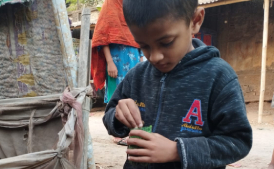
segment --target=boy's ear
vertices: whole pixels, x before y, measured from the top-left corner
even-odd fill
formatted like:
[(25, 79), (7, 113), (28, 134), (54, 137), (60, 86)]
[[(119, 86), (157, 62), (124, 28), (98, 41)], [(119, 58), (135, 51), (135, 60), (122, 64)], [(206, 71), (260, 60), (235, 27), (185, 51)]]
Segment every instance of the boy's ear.
[(193, 19), (192, 20), (191, 26), (192, 32), (192, 34), (197, 34), (199, 31), (201, 27), (204, 20), (205, 15), (205, 11), (204, 8), (200, 7), (198, 7), (195, 12), (194, 15)]

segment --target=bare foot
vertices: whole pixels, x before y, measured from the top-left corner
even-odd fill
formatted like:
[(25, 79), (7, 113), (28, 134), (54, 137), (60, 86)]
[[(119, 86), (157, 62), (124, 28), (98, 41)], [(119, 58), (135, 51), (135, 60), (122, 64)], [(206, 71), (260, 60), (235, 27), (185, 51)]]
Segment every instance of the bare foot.
[(269, 165), (268, 169), (274, 169), (274, 152), (273, 150), (272, 160), (270, 164)]
[(121, 141), (122, 138), (116, 137), (114, 137), (113, 140), (113, 142), (117, 144), (120, 140)]
[(113, 139), (114, 143), (119, 144), (117, 145), (122, 145), (127, 146), (127, 141), (129, 137), (123, 138), (114, 137)]

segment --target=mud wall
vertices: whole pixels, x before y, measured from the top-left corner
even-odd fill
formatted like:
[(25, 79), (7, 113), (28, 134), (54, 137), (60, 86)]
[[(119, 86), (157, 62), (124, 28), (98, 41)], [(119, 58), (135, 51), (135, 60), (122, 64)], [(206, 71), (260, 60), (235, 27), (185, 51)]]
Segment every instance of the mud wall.
[[(243, 90), (243, 92), (246, 102), (258, 101), (260, 93), (260, 82), (261, 68), (262, 48), (263, 26), (264, 13), (263, 6), (263, 1), (253, 0), (254, 1), (240, 3), (218, 7), (206, 10), (208, 15), (203, 26), (216, 30), (218, 34), (217, 46), (221, 53), (221, 57), (231, 65), (239, 76), (239, 80)], [(273, 95), (274, 87), (274, 7), (270, 8), (269, 34), (267, 60), (266, 87), (265, 96), (265, 100), (271, 100)]]

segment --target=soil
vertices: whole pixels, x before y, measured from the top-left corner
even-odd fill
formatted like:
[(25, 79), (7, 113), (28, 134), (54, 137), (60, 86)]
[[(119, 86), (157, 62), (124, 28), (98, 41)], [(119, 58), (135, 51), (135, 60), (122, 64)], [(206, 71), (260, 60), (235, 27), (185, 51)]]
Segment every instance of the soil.
[[(263, 119), (263, 123), (258, 124), (258, 103), (248, 103), (247, 106), (247, 115), (251, 125), (253, 129), (253, 146), (248, 156), (240, 161), (235, 163), (241, 166), (238, 168), (245, 169), (267, 169), (269, 163), (270, 163), (272, 155), (274, 148), (274, 108), (271, 108), (270, 103), (265, 103), (264, 108)], [(92, 110), (89, 123), (90, 127), (90, 132), (93, 140), (94, 156), (96, 164), (98, 169), (122, 169), (126, 158), (126, 146), (116, 145), (113, 141), (113, 137), (109, 136), (103, 124), (102, 120), (104, 113), (104, 108), (96, 108), (96, 110)], [(231, 169), (236, 168), (228, 165), (227, 169)]]

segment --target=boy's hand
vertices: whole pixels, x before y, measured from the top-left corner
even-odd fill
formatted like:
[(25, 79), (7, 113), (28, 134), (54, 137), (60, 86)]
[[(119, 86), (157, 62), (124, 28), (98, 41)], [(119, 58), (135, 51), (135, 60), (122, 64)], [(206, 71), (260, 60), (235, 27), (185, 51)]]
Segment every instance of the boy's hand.
[(180, 161), (179, 155), (177, 149), (177, 143), (166, 138), (161, 135), (153, 133), (149, 133), (141, 130), (132, 130), (129, 135), (132, 136), (138, 136), (144, 139), (133, 138), (129, 138), (127, 142), (129, 146), (130, 145), (133, 145), (138, 146), (143, 148), (139, 149), (128, 149), (127, 152), (128, 156), (129, 154), (128, 160), (135, 162), (144, 163), (162, 163)]
[(119, 101), (117, 107), (116, 105), (116, 110), (115, 117), (122, 123), (131, 129), (134, 128), (138, 127), (142, 127), (143, 126), (140, 112), (138, 107), (135, 102), (131, 99), (124, 99)]

